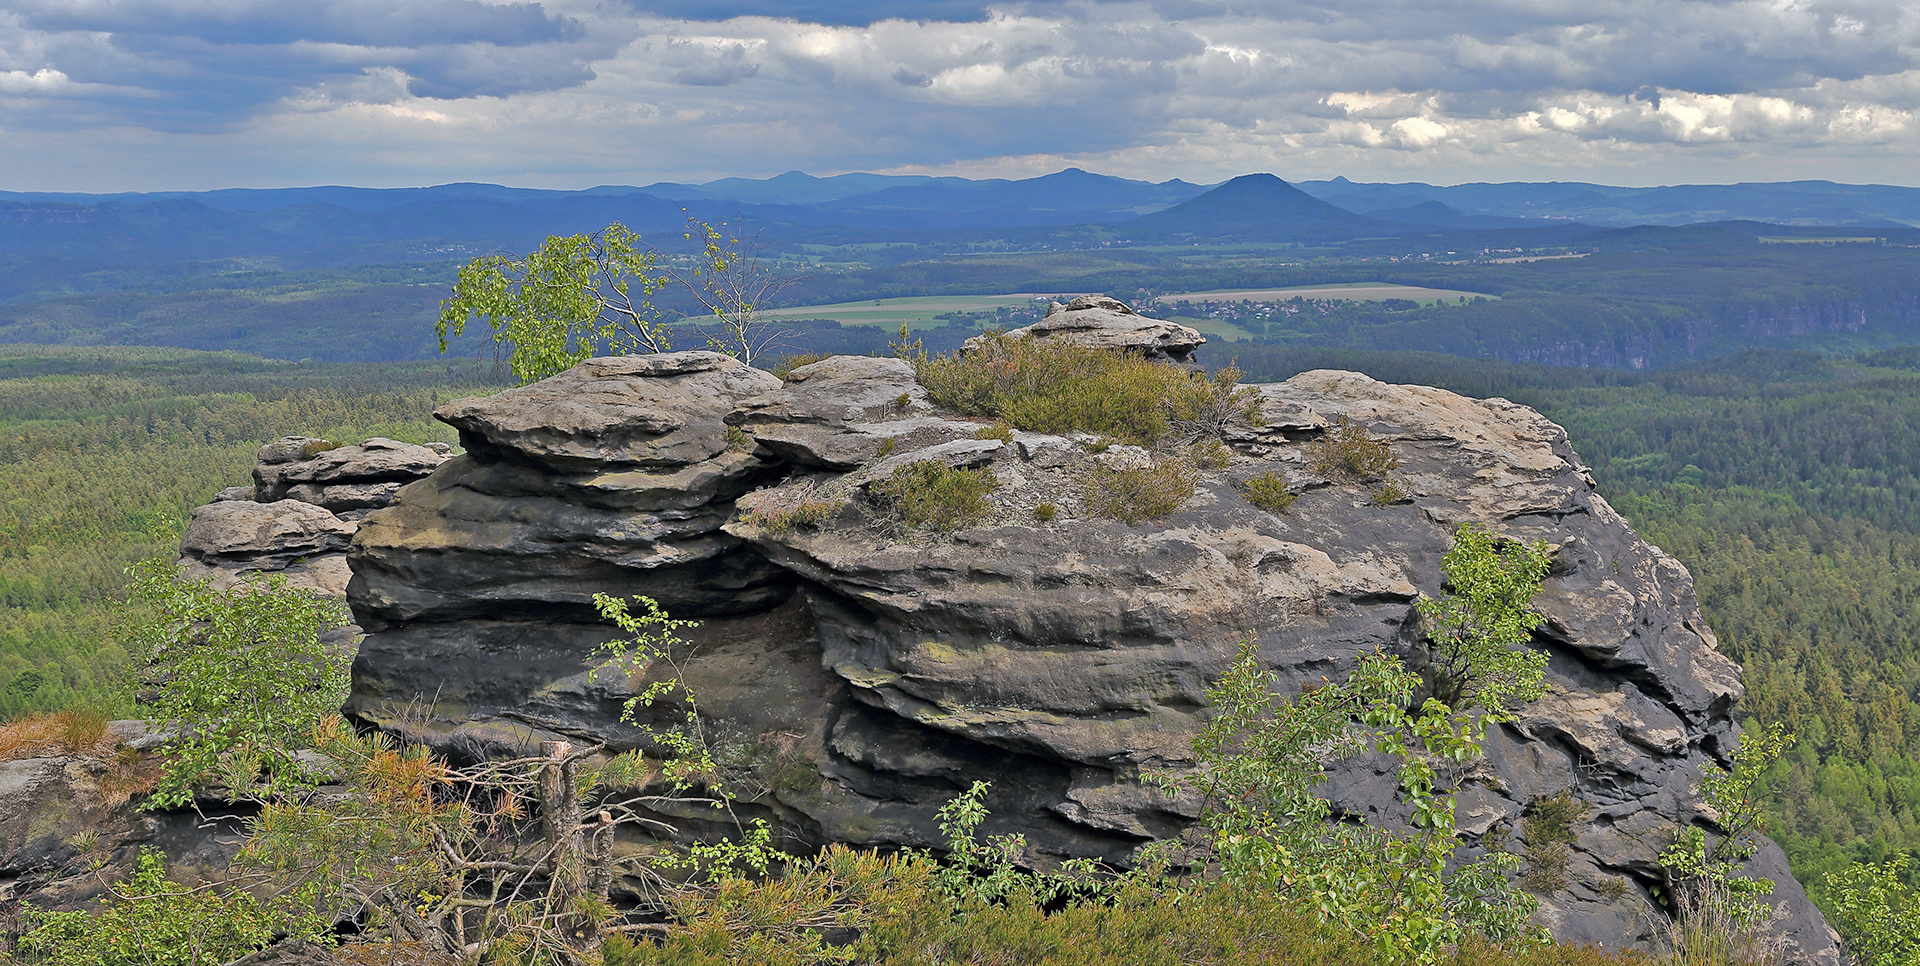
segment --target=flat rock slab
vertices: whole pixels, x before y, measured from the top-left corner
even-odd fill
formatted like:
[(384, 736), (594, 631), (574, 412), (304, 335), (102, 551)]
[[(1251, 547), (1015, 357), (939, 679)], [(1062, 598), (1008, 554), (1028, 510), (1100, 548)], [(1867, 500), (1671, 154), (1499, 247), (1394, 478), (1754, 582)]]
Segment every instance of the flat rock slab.
[(263, 569), (279, 569), (270, 565), (273, 561), (283, 565), (294, 558), (345, 550), (356, 528), (323, 508), (295, 500), (281, 500), (276, 502), (222, 501), (196, 508), (182, 536), (181, 546), (183, 553), (201, 560), (244, 560), (261, 562)]
[(436, 410), (435, 417), (461, 430), (462, 445), (470, 452), (488, 452), (569, 471), (642, 467), (663, 468), (689, 465), (717, 456), (728, 448), (724, 420), (742, 398), (779, 389), (781, 380), (720, 353), (699, 351), (661, 354), (594, 358), (545, 380), (490, 396), (457, 400)]

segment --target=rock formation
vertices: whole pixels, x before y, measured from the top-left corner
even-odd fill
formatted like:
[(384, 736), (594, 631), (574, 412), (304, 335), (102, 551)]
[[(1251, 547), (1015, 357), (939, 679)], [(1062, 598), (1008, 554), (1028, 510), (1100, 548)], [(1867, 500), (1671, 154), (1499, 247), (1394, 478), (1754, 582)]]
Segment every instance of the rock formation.
[[(1527, 807), (1565, 791), (1583, 802), (1564, 887), (1544, 896), (1542, 916), (1562, 939), (1618, 945), (1647, 941), (1649, 888), (1661, 881), (1657, 856), (1676, 824), (1707, 821), (1692, 790), (1698, 767), (1730, 750), (1739, 669), (1716, 649), (1683, 566), (1640, 539), (1604, 500), (1561, 429), (1526, 407), (1322, 370), (1256, 389), (1262, 420), (1230, 430), (1226, 466), (1201, 472), (1193, 496), (1164, 518), (1134, 527), (1094, 513), (1088, 485), (1103, 464), (1158, 465), (1166, 454), (1019, 431), (982, 438), (984, 423), (936, 408), (902, 360), (834, 357), (777, 378), (711, 352), (591, 360), (547, 381), (440, 409), (466, 449), (365, 515), (351, 541), (349, 600), (367, 635), (356, 658), (350, 715), (470, 760), (561, 738), (644, 746), (645, 732), (619, 721), (621, 704), (667, 670), (636, 680), (598, 668), (594, 648), (616, 635), (592, 610), (593, 594), (650, 596), (675, 617), (698, 620), (678, 670), (697, 695), (746, 816), (772, 819), (792, 844), (935, 845), (934, 811), (974, 780), (992, 780), (990, 832), (1024, 833), (1033, 863), (1083, 855), (1124, 863), (1141, 843), (1178, 834), (1197, 813), (1196, 802), (1166, 796), (1143, 776), (1187, 767), (1207, 688), (1246, 638), (1292, 684), (1340, 674), (1374, 648), (1423, 659), (1417, 599), (1441, 593), (1440, 559), (1458, 525), (1472, 521), (1553, 546), (1553, 568), (1537, 603), (1549, 618), (1534, 642), (1549, 654), (1550, 694), (1488, 737), (1486, 760), (1465, 778), (1458, 815), (1473, 845), (1519, 835)], [(870, 495), (871, 484), (920, 459), (993, 471), (987, 518), (949, 535), (903, 529)], [(188, 554), (203, 565), (290, 570), (293, 548), (336, 545), (340, 531), (306, 510), (279, 510), (269, 523), (214, 503)], [(1022, 337), (1059, 336), (1184, 361), (1202, 338), (1104, 300), (1076, 299)], [(1315, 472), (1308, 450), (1344, 417), (1390, 443), (1404, 495), (1380, 505), (1365, 488)], [(1769, 843), (1753, 869), (1776, 880), (1783, 927), (1801, 960), (1838, 962), (1831, 936)], [(262, 460), (257, 495), (345, 506), (350, 476), (307, 465), (325, 457), (288, 440), (302, 460)], [(1350, 815), (1380, 817), (1393, 807), (1394, 775), (1365, 756), (1342, 765), (1326, 791)], [(1277, 515), (1248, 503), (1239, 484), (1279, 469), (1298, 499)]]
[[(1184, 363), (1206, 339), (1196, 329), (1180, 324), (1141, 316), (1123, 302), (1106, 296), (1086, 295), (1072, 299), (1067, 304), (1051, 303), (1047, 314), (1040, 322), (1008, 332), (1010, 336), (1025, 338), (1063, 338), (1096, 348), (1130, 351), (1152, 358)], [(968, 340), (963, 351), (977, 344), (977, 338)]]
[(224, 587), (251, 574), (280, 574), (292, 585), (344, 600), (347, 581), (346, 549), (360, 519), (374, 509), (386, 506), (402, 485), (428, 476), (450, 456), (451, 448), (440, 443), (421, 446), (375, 437), (359, 445), (339, 446), (325, 440), (293, 435), (262, 445), (253, 474), (254, 486), (223, 489), (212, 503), (196, 509), (180, 540), (184, 572), (191, 577), (212, 577)]

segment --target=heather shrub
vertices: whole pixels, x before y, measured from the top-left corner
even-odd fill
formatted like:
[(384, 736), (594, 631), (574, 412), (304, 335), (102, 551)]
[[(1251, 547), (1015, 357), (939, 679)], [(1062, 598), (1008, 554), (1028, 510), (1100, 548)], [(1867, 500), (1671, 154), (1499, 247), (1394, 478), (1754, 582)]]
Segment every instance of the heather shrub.
[(792, 370), (816, 363), (831, 357), (831, 353), (814, 351), (784, 354), (766, 370), (772, 374), (784, 380), (788, 377)]
[(1370, 435), (1362, 425), (1342, 415), (1334, 426), (1309, 445), (1309, 463), (1315, 471), (1330, 478), (1363, 481), (1378, 479), (1400, 464), (1386, 442)]
[(1296, 501), (1297, 495), (1291, 492), (1285, 475), (1277, 471), (1270, 471), (1251, 478), (1241, 484), (1242, 492), (1251, 504), (1271, 513), (1282, 513)]
[(937, 460), (918, 460), (900, 467), (887, 479), (873, 483), (868, 490), (876, 501), (889, 509), (899, 523), (908, 529), (925, 529), (948, 532), (973, 524), (984, 518), (988, 510), (986, 498), (998, 485), (998, 480), (989, 469), (957, 469)]
[(1550, 894), (1565, 887), (1571, 844), (1576, 840), (1571, 825), (1584, 815), (1588, 807), (1586, 803), (1574, 798), (1568, 790), (1555, 795), (1538, 799), (1529, 805), (1521, 824), (1522, 836), (1525, 841), (1524, 856), (1529, 866), (1520, 877), (1521, 884), (1530, 891), (1544, 895)]
[(1117, 468), (1095, 463), (1085, 478), (1085, 501), (1094, 512), (1132, 525), (1164, 517), (1174, 512), (1196, 492), (1198, 474), (1194, 466), (1183, 458), (1156, 459), (1147, 466)]
[(1120, 352), (1088, 348), (1063, 339), (1025, 339), (990, 332), (967, 354), (915, 358), (919, 379), (933, 401), (968, 414), (995, 417), (1020, 428), (1049, 433), (1084, 432), (1108, 435), (1133, 444), (1151, 445), (1167, 439), (1192, 441), (1214, 435), (1230, 421), (1256, 419), (1256, 401), (1251, 392), (1237, 385), (1239, 371), (1229, 367), (1209, 376)]

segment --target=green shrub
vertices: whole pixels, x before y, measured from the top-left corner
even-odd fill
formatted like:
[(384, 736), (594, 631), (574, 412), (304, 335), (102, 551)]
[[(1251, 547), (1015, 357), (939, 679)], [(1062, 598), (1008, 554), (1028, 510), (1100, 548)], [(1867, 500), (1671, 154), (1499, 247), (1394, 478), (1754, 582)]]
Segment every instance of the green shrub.
[(178, 806), (190, 802), (198, 785), (217, 780), (230, 798), (271, 796), (276, 790), (311, 785), (311, 780), (294, 756), (317, 722), (336, 712), (346, 696), (351, 653), (321, 642), (322, 632), (346, 624), (345, 607), (289, 585), (281, 575), (248, 579), (225, 591), (215, 590), (209, 579), (188, 580), (179, 574), (174, 554), (164, 551), (131, 567), (131, 601), (140, 609), (126, 635), (129, 652), (146, 657), (158, 686), (146, 713), (174, 735), (157, 752), (166, 773), (146, 803), (148, 807)]
[(1251, 478), (1241, 484), (1241, 489), (1248, 501), (1257, 507), (1275, 514), (1285, 511), (1297, 500), (1297, 495), (1291, 492), (1285, 475), (1278, 471), (1271, 471)]
[(967, 354), (916, 358), (919, 379), (933, 401), (971, 415), (994, 416), (1020, 428), (1049, 433), (1086, 432), (1104, 434), (1135, 444), (1150, 445), (1171, 437), (1195, 440), (1215, 434), (1230, 421), (1256, 419), (1256, 400), (1250, 391), (1236, 385), (1240, 372), (1229, 367), (1210, 377), (1122, 352), (1089, 348), (1063, 339), (1026, 339), (989, 332)]
[(1902, 855), (1884, 863), (1856, 863), (1842, 871), (1825, 873), (1831, 919), (1844, 935), (1848, 951), (1864, 966), (1897, 966), (1920, 961), (1920, 902), (1907, 878), (1913, 858)]
[[(262, 947), (297, 924), (270, 913), (247, 891), (193, 890), (167, 879), (162, 853), (147, 847), (139, 856), (135, 874), (98, 913), (27, 911), (24, 916), (27, 931), (19, 939), (19, 949), (34, 958), (24, 960), (44, 966), (193, 966), (225, 962)], [(304, 923), (308, 931), (320, 924)]]
[(1162, 459), (1144, 467), (1114, 468), (1096, 464), (1085, 478), (1086, 503), (1095, 513), (1135, 525), (1147, 520), (1159, 519), (1174, 512), (1195, 493), (1198, 473), (1191, 464), (1181, 459)]
[(1032, 515), (1039, 522), (1049, 522), (1057, 517), (1057, 509), (1056, 505), (1049, 503), (1040, 503), (1033, 506)]
[(1386, 480), (1374, 486), (1369, 495), (1369, 503), (1374, 506), (1388, 506), (1411, 498), (1411, 493), (1405, 486), (1398, 482), (1390, 480)]
[(816, 363), (831, 357), (831, 353), (823, 352), (803, 352), (782, 355), (767, 371), (783, 380), (789, 376), (792, 370)]
[(918, 460), (899, 467), (888, 479), (871, 484), (869, 491), (878, 502), (889, 508), (899, 523), (908, 528), (950, 532), (977, 522), (985, 516), (989, 508), (986, 498), (999, 484), (990, 469), (957, 469), (937, 460)]
[(1334, 427), (1326, 431), (1309, 446), (1309, 465), (1317, 472), (1330, 478), (1357, 481), (1378, 479), (1401, 464), (1385, 441), (1373, 437), (1359, 424), (1342, 415)]
[(1567, 867), (1570, 857), (1570, 845), (1576, 840), (1571, 825), (1584, 815), (1588, 807), (1586, 803), (1573, 797), (1570, 791), (1564, 791), (1554, 796), (1537, 799), (1529, 805), (1522, 821), (1522, 836), (1525, 841), (1525, 857), (1529, 866), (1520, 877), (1521, 884), (1530, 891), (1544, 896), (1565, 888)]
[(981, 439), (992, 439), (1010, 443), (1013, 439), (1013, 428), (1004, 422), (997, 422), (989, 426), (983, 427), (975, 433), (975, 437)]

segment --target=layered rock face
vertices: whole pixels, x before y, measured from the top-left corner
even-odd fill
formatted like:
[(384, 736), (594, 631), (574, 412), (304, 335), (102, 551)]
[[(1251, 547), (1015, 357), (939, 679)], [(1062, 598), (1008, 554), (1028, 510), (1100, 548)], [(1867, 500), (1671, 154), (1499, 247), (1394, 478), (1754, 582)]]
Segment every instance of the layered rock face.
[[(1145, 776), (1192, 767), (1190, 742), (1206, 714), (1204, 693), (1247, 638), (1290, 685), (1340, 675), (1374, 648), (1424, 660), (1417, 599), (1442, 593), (1440, 560), (1458, 526), (1469, 521), (1554, 547), (1535, 644), (1549, 653), (1550, 694), (1488, 737), (1486, 759), (1463, 777), (1459, 822), (1475, 843), (1519, 836), (1526, 808), (1565, 791), (1589, 806), (1576, 822), (1565, 887), (1543, 897), (1543, 917), (1562, 939), (1619, 945), (1648, 940), (1648, 889), (1661, 881), (1657, 856), (1675, 825), (1698, 820), (1697, 767), (1730, 751), (1739, 669), (1716, 650), (1683, 566), (1640, 539), (1603, 499), (1560, 428), (1526, 407), (1324, 370), (1257, 388), (1262, 422), (1230, 430), (1225, 468), (1201, 470), (1193, 496), (1165, 518), (1133, 527), (1093, 512), (1102, 467), (1160, 465), (1172, 456), (1035, 433), (980, 439), (983, 423), (936, 410), (902, 361), (838, 356), (778, 379), (709, 352), (593, 360), (545, 382), (440, 409), (468, 450), (367, 517), (352, 541), (350, 603), (368, 635), (358, 655), (350, 713), (464, 756), (488, 755), (559, 737), (644, 745), (644, 735), (617, 720), (622, 702), (673, 668), (634, 681), (595, 666), (594, 646), (616, 635), (591, 617), (592, 594), (652, 596), (676, 618), (698, 618), (676, 670), (693, 689), (749, 814), (771, 818), (795, 844), (935, 845), (934, 810), (976, 780), (991, 780), (989, 832), (1024, 833), (1034, 862), (1086, 855), (1123, 863), (1141, 843), (1178, 834), (1198, 814), (1197, 802), (1165, 796)], [(923, 459), (992, 470), (996, 482), (984, 520), (950, 535), (904, 530), (869, 491), (896, 468)], [(1342, 416), (1389, 442), (1405, 496), (1381, 506), (1367, 488), (1316, 474), (1308, 450)], [(1836, 961), (1830, 935), (1769, 844), (1754, 866), (1776, 880), (1783, 925), (1801, 959)], [(1391, 817), (1396, 779), (1381, 761), (1346, 761), (1326, 789), (1353, 816)], [(1238, 484), (1282, 470), (1299, 498), (1279, 515), (1249, 504)], [(663, 727), (680, 712), (654, 708)]]

